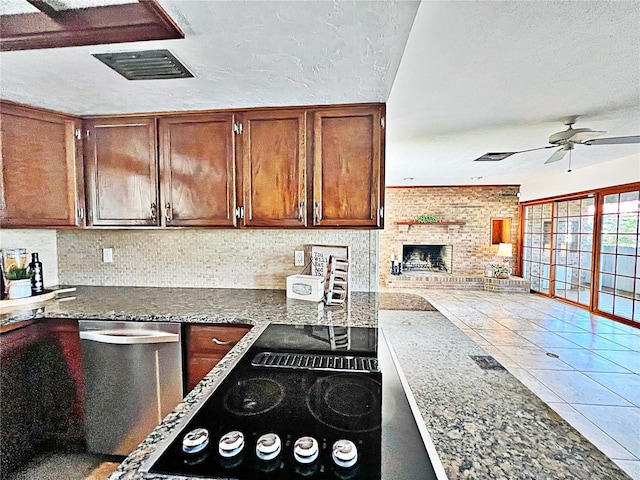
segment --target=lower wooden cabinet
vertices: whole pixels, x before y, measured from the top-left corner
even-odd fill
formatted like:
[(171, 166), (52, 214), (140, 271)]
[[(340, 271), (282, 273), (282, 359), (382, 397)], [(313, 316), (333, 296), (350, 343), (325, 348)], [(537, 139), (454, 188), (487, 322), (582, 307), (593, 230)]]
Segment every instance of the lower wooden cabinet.
[(35, 455), (47, 449), (80, 450), (84, 440), (83, 417), (83, 405), (84, 389), (77, 320), (58, 319), (39, 321), (30, 325), (0, 335), (0, 406), (0, 472), (7, 475), (18, 469)]
[(189, 324), (185, 326), (185, 334), (183, 350), (185, 355), (184, 361), (185, 369), (185, 393), (190, 392), (230, 350), (252, 327), (248, 325), (210, 325)]

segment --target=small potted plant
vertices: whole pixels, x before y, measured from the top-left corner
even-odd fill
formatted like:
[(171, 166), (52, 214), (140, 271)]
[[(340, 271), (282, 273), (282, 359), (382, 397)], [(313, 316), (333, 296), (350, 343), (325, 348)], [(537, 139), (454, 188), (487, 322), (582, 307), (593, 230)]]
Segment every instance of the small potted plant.
[(8, 299), (14, 299), (23, 298), (31, 296), (31, 281), (32, 273), (28, 267), (23, 268), (13, 268), (4, 273), (4, 276), (7, 283)]
[(492, 268), (492, 272), (494, 277), (496, 278), (503, 279), (508, 279), (510, 276), (511, 270), (507, 264), (494, 264)]

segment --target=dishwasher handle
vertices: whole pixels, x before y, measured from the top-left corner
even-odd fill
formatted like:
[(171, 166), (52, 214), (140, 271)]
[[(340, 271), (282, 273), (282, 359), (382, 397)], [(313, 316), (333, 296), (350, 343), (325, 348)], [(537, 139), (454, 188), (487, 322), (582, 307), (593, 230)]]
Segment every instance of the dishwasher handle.
[(96, 330), (92, 331), (82, 331), (79, 333), (80, 339), (102, 343), (128, 345), (141, 344), (166, 343), (179, 342), (180, 338), (179, 334), (168, 333), (159, 331), (129, 330)]

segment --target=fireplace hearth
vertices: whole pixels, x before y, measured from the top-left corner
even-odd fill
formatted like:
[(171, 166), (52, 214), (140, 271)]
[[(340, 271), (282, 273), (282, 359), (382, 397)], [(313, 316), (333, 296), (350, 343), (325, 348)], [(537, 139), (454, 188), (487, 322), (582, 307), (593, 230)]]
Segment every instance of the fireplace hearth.
[(436, 272), (448, 274), (452, 274), (452, 245), (403, 245), (402, 256), (402, 273), (421, 272)]

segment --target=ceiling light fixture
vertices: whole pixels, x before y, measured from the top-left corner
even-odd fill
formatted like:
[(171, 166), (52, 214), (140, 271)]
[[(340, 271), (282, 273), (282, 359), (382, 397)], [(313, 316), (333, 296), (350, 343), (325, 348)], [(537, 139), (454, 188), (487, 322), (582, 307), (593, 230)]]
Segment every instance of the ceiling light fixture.
[(470, 180), (478, 180), (484, 177), (480, 176), (475, 176), (470, 178), (472, 179)]
[(404, 177), (403, 180), (408, 181), (416, 179), (413, 177)]

